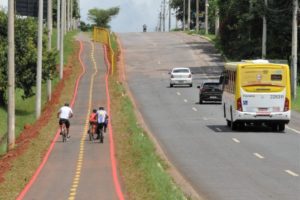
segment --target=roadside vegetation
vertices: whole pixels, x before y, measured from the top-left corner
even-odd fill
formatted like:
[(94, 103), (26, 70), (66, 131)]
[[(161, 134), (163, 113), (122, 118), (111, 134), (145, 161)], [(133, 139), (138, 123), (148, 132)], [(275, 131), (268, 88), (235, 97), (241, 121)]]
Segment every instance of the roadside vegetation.
[(292, 101), (292, 109), (296, 111), (300, 112), (300, 86), (298, 86), (297, 93), (297, 99)]
[[(119, 165), (125, 186), (126, 191), (130, 199), (135, 200), (150, 200), (157, 199), (155, 200), (174, 199), (186, 199), (181, 191), (174, 183), (172, 179), (166, 171), (168, 167), (162, 159), (157, 155), (153, 142), (149, 139), (148, 135), (139, 124), (137, 118), (134, 107), (128, 95), (123, 83), (119, 82), (119, 69), (116, 74), (110, 76), (109, 83), (110, 92), (112, 103), (112, 124), (115, 136), (117, 157)], [(113, 36), (112, 45), (117, 55), (117, 46)]]
[[(29, 126), (35, 122), (35, 96), (33, 93), (30, 97), (24, 98), (24, 93), (22, 89), (18, 88), (16, 90), (16, 139), (24, 129), (25, 126)], [(7, 140), (6, 136), (7, 128), (7, 111), (5, 105), (0, 105), (0, 118), (4, 120), (0, 120), (0, 127), (2, 127), (0, 130), (0, 155), (6, 153), (6, 144)], [(65, 63), (67, 62), (67, 58), (74, 52), (74, 47), (72, 44), (74, 41), (74, 37), (77, 31), (72, 31), (67, 33), (65, 37), (64, 43), (66, 48), (64, 50), (65, 59)], [(43, 109), (47, 104), (47, 93), (46, 84), (47, 83), (43, 82), (42, 87), (42, 101)], [(54, 89), (59, 81), (58, 74), (53, 72), (53, 78), (52, 83)], [(52, 47), (56, 47), (56, 32), (54, 29), (52, 42)], [(59, 58), (59, 54), (56, 54), (56, 61), (58, 62)], [(35, 87), (32, 85), (32, 91), (35, 91)]]
[[(42, 120), (38, 122), (45, 124), (38, 131), (37, 137), (30, 138), (24, 150), (18, 150), (18, 143), (16, 148), (17, 150), (18, 158), (10, 162), (9, 171), (6, 171), (3, 177), (0, 177), (0, 199), (5, 199), (9, 200), (15, 199), (19, 193), (24, 187), (30, 179), (40, 164), (44, 155), (53, 139), (57, 129), (57, 122), (56, 113), (60, 106), (65, 102), (69, 102), (73, 95), (68, 91), (73, 91), (75, 86), (75, 82), (78, 76), (81, 72), (81, 68), (79, 62), (77, 62), (77, 57), (79, 50), (79, 45), (74, 40), (74, 36), (77, 32), (69, 32), (66, 36), (66, 45), (70, 47), (70, 50), (66, 49), (65, 54), (68, 59), (68, 61), (65, 67), (65, 75), (64, 81), (58, 83), (58, 78), (55, 79), (56, 87), (57, 88), (54, 92), (52, 103), (47, 103), (47, 107), (51, 106), (49, 112), (45, 113), (46, 106), (41, 116)], [(18, 101), (17, 107), (20, 107), (21, 116), (18, 116), (17, 121), (17, 126), (19, 130), (19, 133), (22, 132), (23, 124), (19, 119), (28, 119), (28, 123), (34, 126), (37, 124), (31, 124), (35, 121), (34, 112), (34, 97), (23, 101)], [(43, 98), (45, 103), (45, 95)], [(9, 166), (1, 166), (6, 168)]]

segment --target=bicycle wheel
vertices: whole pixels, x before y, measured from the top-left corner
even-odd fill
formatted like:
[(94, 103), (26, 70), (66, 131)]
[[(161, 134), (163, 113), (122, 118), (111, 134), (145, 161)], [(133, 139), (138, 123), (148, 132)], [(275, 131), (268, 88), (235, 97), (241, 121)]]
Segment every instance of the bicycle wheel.
[(89, 137), (89, 141), (94, 141), (94, 129), (91, 125), (88, 131)]
[(103, 133), (103, 129), (100, 129), (99, 138), (100, 136), (100, 143), (103, 143), (104, 139)]
[(65, 142), (67, 141), (67, 133), (66, 128), (64, 123), (62, 126), (62, 141)]

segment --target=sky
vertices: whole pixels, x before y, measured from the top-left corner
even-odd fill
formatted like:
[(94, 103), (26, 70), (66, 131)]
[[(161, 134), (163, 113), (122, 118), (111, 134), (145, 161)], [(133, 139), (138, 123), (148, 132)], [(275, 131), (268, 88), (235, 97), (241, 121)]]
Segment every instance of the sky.
[[(159, 14), (162, 0), (80, 0), (82, 20), (87, 22), (87, 14), (89, 9), (94, 8), (98, 8), (105, 9), (116, 6), (120, 7), (120, 12), (117, 16), (113, 18), (110, 24), (113, 31), (116, 32), (138, 32), (142, 31), (142, 25), (146, 24), (148, 28), (148, 31), (155, 31), (155, 27), (158, 25), (159, 19)], [(168, 16), (166, 16), (166, 31), (168, 26)], [(173, 23), (171, 24), (175, 24), (175, 19), (172, 19)]]
[[(81, 20), (87, 22), (88, 22), (87, 14), (89, 9), (94, 8), (98, 8), (105, 9), (116, 6), (120, 7), (120, 11), (118, 15), (113, 18), (110, 24), (113, 32), (141, 32), (143, 24), (146, 24), (148, 28), (148, 31), (155, 31), (155, 27), (158, 25), (159, 19), (159, 14), (162, 0), (80, 0), (80, 4)], [(2, 6), (7, 7), (8, 0), (0, 0), (0, 7)], [(175, 20), (172, 16), (172, 28), (176, 27), (175, 26)], [(166, 31), (168, 28), (168, 16), (166, 16)], [(166, 7), (166, 14), (168, 9)]]

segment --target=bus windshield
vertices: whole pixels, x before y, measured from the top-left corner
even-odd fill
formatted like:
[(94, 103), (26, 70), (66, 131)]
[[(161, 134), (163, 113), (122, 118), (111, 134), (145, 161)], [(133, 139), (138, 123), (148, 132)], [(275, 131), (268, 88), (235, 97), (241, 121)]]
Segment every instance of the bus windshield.
[(277, 68), (257, 67), (250, 67), (246, 68), (246, 67), (241, 69), (241, 85), (242, 87), (261, 86), (270, 86), (281, 87), (285, 87), (286, 80), (285, 71), (283, 68)]

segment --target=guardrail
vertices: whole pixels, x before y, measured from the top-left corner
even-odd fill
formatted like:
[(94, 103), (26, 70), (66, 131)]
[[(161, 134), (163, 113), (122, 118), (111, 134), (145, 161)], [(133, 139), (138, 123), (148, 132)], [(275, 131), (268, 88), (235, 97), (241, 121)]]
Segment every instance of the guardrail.
[(102, 43), (103, 44), (104, 44), (107, 49), (107, 50), (109, 61), (111, 65), (111, 69), (109, 69), (109, 73), (114, 75), (116, 63), (116, 59), (114, 51), (112, 47), (111, 39), (111, 35), (109, 30), (104, 28), (98, 27), (94, 27), (93, 34), (93, 41)]

